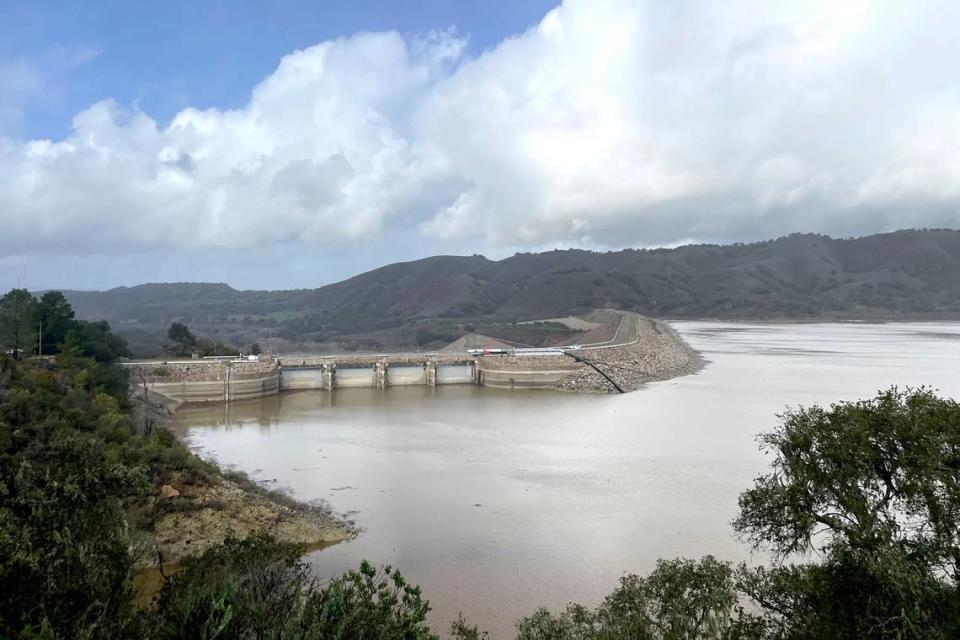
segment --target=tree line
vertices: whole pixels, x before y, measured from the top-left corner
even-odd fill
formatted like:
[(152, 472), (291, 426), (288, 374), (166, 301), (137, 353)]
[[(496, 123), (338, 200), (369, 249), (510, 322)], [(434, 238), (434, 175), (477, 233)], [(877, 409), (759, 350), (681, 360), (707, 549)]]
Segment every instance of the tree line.
[(13, 289), (0, 298), (0, 343), (6, 353), (18, 360), (31, 355), (56, 355), (65, 350), (72, 355), (92, 357), (101, 362), (109, 362), (119, 357), (131, 355), (124, 339), (111, 331), (110, 325), (106, 321), (90, 322), (76, 319), (74, 311), (61, 291), (46, 291), (38, 299), (26, 289)]
[[(132, 418), (125, 373), (106, 352), (72, 346), (77, 329), (68, 322), (54, 357), (29, 357), (25, 345), (0, 354), (0, 637), (58, 639), (144, 638), (289, 639), (310, 638), (432, 640), (440, 635), (425, 622), (430, 603), (418, 587), (407, 582), (398, 570), (366, 563), (332, 580), (320, 581), (302, 559), (302, 549), (280, 544), (266, 535), (226, 542), (183, 564), (148, 605), (134, 603), (134, 521), (173, 472), (194, 482), (218, 482), (218, 469), (192, 455), (166, 429), (143, 430)], [(866, 400), (788, 410), (758, 442), (769, 455), (769, 469), (741, 494), (734, 532), (774, 559), (767, 565), (732, 564), (713, 557), (661, 560), (648, 576), (627, 574), (603, 601), (594, 605), (572, 604), (562, 611), (538, 610), (516, 622), (517, 640), (685, 639), (760, 640), (957, 638), (960, 628), (960, 404), (925, 389), (892, 389)], [(454, 620), (446, 634), (464, 640), (483, 639), (483, 621)], [(68, 306), (60, 305), (60, 316), (76, 323)], [(16, 304), (30, 304), (19, 292)]]
[[(65, 349), (74, 354), (92, 357), (102, 362), (108, 362), (120, 357), (130, 357), (131, 353), (126, 341), (113, 331), (107, 321), (85, 321), (76, 319), (74, 310), (62, 292), (54, 290), (42, 293), (39, 298), (27, 290), (19, 288), (10, 291), (0, 298), (0, 345), (5, 353), (17, 359), (34, 355), (56, 355)], [(165, 350), (168, 354), (179, 357), (189, 357), (195, 353), (201, 357), (236, 355), (240, 350), (221, 341), (198, 337), (182, 322), (173, 322), (166, 333), (170, 343)], [(258, 356), (263, 350), (255, 341), (249, 348), (251, 353)]]

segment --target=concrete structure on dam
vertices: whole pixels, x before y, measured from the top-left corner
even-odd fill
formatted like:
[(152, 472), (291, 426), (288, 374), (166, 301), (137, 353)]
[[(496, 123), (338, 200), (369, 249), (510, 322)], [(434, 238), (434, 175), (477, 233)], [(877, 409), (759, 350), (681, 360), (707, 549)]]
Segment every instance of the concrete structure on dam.
[(245, 373), (234, 371), (232, 367), (207, 365), (205, 374), (195, 373), (191, 376), (153, 375), (131, 376), (131, 384), (144, 383), (150, 390), (167, 397), (186, 403), (227, 402), (273, 395), (279, 392), (281, 388), (279, 369), (275, 368), (262, 373)]
[(397, 355), (324, 357), (320, 356), (286, 357), (271, 363), (240, 361), (196, 361), (127, 363), (133, 369), (132, 384), (144, 384), (152, 391), (185, 403), (227, 402), (273, 395), (282, 391), (315, 390), (331, 391), (346, 388), (384, 388), (396, 386), (419, 385), (433, 386), (457, 384), (474, 384), (498, 388), (549, 389), (558, 379), (570, 374), (571, 369), (549, 370), (505, 370), (484, 367), (482, 359), (467, 355)]
[(331, 390), (350, 387), (383, 388), (390, 386), (417, 385), (477, 384), (478, 366), (476, 359), (465, 357), (428, 358), (399, 355), (372, 358), (361, 356), (332, 358), (312, 356), (283, 358), (279, 371), (281, 390), (320, 389)]

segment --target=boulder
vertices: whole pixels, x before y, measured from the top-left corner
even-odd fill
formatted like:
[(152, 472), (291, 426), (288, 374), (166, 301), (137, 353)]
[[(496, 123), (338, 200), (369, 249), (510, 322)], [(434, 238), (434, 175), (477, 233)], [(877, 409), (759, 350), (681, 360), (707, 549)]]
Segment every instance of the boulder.
[(181, 496), (180, 492), (169, 484), (165, 484), (161, 486), (160, 491), (161, 495), (166, 498), (175, 498)]

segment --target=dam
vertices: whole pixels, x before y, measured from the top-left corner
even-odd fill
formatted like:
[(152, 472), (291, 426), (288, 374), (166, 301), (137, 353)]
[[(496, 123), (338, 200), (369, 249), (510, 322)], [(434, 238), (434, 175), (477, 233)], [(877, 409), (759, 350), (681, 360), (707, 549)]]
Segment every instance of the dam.
[(493, 358), (478, 358), (468, 355), (410, 355), (398, 354), (371, 356), (289, 356), (269, 362), (253, 362), (237, 360), (130, 363), (132, 384), (184, 403), (228, 402), (273, 395), (284, 391), (333, 390), (347, 388), (363, 388), (384, 389), (388, 387), (416, 385), (431, 386), (464, 384), (501, 388), (551, 389), (561, 379), (576, 371), (579, 367), (573, 359), (567, 366), (536, 367), (533, 361), (529, 367), (502, 369), (485, 362)]
[(182, 403), (228, 402), (274, 395), (281, 392), (314, 390), (326, 392), (348, 388), (384, 389), (397, 386), (475, 385), (500, 389), (539, 389), (586, 393), (606, 393), (636, 390), (646, 382), (684, 375), (697, 371), (701, 365), (698, 356), (665, 323), (626, 312), (618, 312), (618, 321), (611, 329), (612, 337), (600, 342), (569, 346), (370, 354), (287, 355), (269, 360), (228, 358), (127, 362), (132, 387), (144, 388)]

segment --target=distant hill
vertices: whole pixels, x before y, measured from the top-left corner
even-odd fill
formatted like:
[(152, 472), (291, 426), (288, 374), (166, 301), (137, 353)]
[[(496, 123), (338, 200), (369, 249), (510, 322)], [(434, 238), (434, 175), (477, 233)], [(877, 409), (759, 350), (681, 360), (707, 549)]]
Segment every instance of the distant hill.
[(495, 262), (480, 256), (438, 256), (410, 262), (392, 264), (331, 285), (309, 290), (238, 291), (224, 284), (198, 283), (148, 284), (97, 292), (65, 291), (81, 318), (108, 319), (123, 333), (147, 335), (178, 319), (202, 330), (224, 332), (225, 337), (261, 335), (267, 329), (289, 340), (350, 345), (359, 348), (389, 346), (396, 340), (426, 344), (414, 335), (434, 334), (428, 343), (449, 342), (463, 333), (453, 330), (465, 321), (496, 322), (555, 317), (596, 308), (622, 308), (657, 317), (752, 319), (891, 319), (960, 317), (960, 230), (909, 230), (850, 239), (834, 239), (823, 235), (797, 234), (765, 242), (729, 245), (691, 245), (673, 249), (635, 250), (602, 253), (580, 250), (525, 253)]

